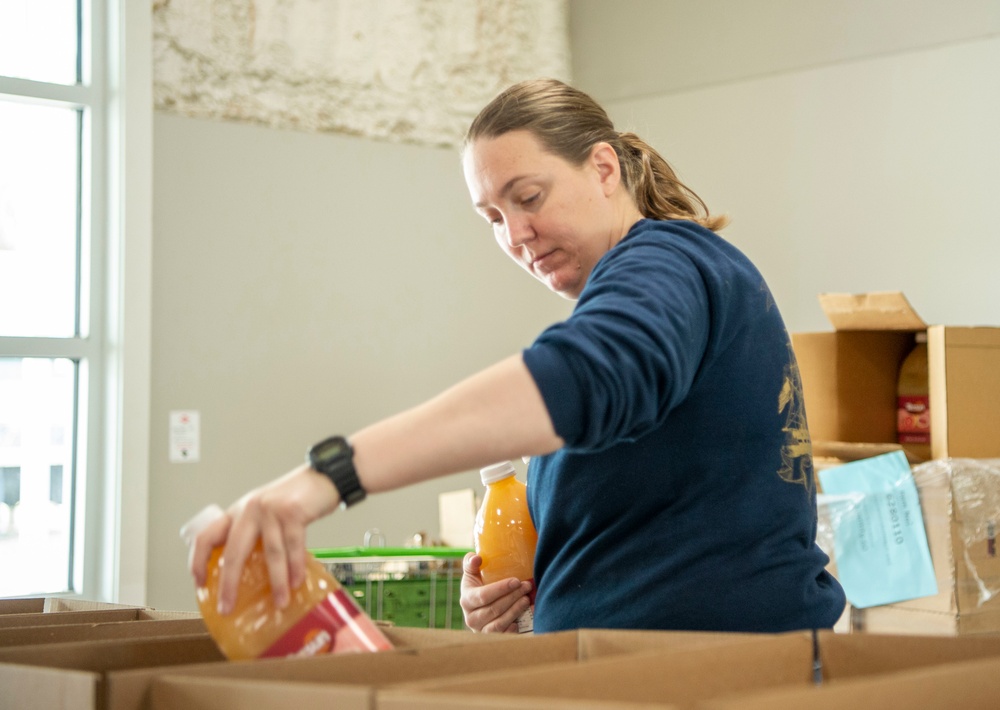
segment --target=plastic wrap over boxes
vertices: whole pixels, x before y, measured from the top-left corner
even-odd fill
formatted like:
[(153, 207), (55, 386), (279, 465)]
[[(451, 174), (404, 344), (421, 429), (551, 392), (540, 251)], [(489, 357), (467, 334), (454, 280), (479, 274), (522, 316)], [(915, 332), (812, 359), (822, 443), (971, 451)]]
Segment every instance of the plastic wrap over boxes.
[[(914, 465), (913, 471), (937, 585), (938, 594), (864, 609), (849, 608), (838, 629), (885, 633), (937, 634), (946, 635), (1000, 633), (1000, 562), (996, 538), (997, 525), (1000, 520), (1000, 459), (944, 459)], [(833, 556), (832, 516), (845, 514), (843, 507), (820, 505), (818, 542)], [(836, 574), (836, 558), (832, 569)]]

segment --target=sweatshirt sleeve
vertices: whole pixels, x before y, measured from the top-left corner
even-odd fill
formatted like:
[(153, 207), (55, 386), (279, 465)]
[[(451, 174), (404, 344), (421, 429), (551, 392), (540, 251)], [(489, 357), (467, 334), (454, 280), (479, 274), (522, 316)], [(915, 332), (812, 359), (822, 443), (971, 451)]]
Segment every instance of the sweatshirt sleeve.
[(697, 373), (708, 341), (710, 311), (706, 287), (699, 271), (689, 257), (660, 239), (642, 237), (619, 244), (597, 264), (570, 318), (547, 328), (522, 355), (542, 395), (557, 432), (571, 450), (594, 451), (637, 438), (658, 426), (685, 397)]

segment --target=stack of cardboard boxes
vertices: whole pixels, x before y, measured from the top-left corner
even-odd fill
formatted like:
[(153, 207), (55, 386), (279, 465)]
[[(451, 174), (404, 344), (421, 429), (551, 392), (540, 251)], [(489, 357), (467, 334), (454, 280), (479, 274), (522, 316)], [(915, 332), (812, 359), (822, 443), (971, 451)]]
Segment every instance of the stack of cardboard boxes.
[(17, 637), (0, 637), (0, 709), (127, 710), (221, 710), (254, 709), (429, 710), (433, 708), (572, 708), (618, 710), (641, 707), (681, 710), (841, 708), (853, 703), (868, 707), (993, 709), (1000, 694), (1000, 636), (940, 637), (798, 632), (772, 635), (598, 630), (582, 630), (541, 635), (476, 634), (447, 629), (384, 628), (396, 649), (382, 652), (233, 662), (224, 660), (194, 614), (129, 607), (76, 608), (62, 612), (26, 610), (0, 600), (0, 631), (20, 630)]
[(838, 628), (897, 633), (963, 634), (1000, 631), (1000, 561), (997, 557), (994, 527), (1000, 516), (1000, 327), (927, 326), (900, 292), (861, 294), (821, 294), (820, 303), (835, 329), (831, 332), (799, 333), (791, 335), (803, 383), (803, 394), (818, 465), (833, 465), (901, 448), (896, 442), (897, 379), (901, 362), (913, 347), (918, 333), (927, 333), (931, 426), (931, 462), (922, 462), (911, 457), (938, 587), (935, 596), (864, 609), (848, 609)]

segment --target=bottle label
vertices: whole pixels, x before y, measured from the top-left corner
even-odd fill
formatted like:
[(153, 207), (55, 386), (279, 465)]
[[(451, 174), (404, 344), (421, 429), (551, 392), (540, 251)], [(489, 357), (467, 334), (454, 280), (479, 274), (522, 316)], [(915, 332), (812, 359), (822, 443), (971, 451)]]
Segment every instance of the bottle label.
[(275, 657), (306, 657), (329, 653), (388, 650), (393, 647), (369, 618), (363, 614), (356, 604), (342, 588), (331, 592), (262, 654), (260, 658)]
[(533, 631), (533, 615), (535, 599), (535, 589), (534, 578), (530, 579), (532, 587), (528, 597), (530, 601), (530, 605), (517, 619), (518, 633), (525, 633)]
[(902, 444), (910, 443), (917, 444), (930, 444), (930, 426), (929, 397), (925, 395), (907, 396), (899, 395), (898, 399), (897, 422), (898, 442)]

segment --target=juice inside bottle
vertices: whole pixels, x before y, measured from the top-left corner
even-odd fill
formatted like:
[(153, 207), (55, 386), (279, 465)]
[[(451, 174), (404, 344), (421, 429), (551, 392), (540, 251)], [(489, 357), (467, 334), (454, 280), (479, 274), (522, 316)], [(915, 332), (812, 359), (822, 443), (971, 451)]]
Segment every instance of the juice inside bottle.
[(515, 478), (515, 470), (510, 461), (486, 468), (481, 471), (482, 480), (487, 487), (482, 504), (476, 518), (475, 535), (475, 549), (482, 559), (481, 574), (486, 584), (512, 577), (532, 582), (533, 588), (530, 597), (532, 605), (518, 620), (518, 629), (521, 633), (533, 630), (533, 603), (535, 594), (533, 572), (537, 534), (528, 510), (526, 485)]
[[(305, 582), (291, 592), (289, 605), (279, 610), (274, 605), (262, 545), (259, 540), (244, 564), (234, 610), (226, 616), (219, 615), (217, 608), (222, 547), (214, 549), (209, 559), (205, 586), (196, 589), (197, 601), (206, 626), (224, 655), (231, 660), (292, 656), (311, 656), (326, 653), (377, 651), (393, 648), (391, 643), (322, 564), (309, 555)], [(199, 531), (190, 532), (198, 516), (181, 533), (192, 539)]]
[(920, 460), (929, 460), (931, 456), (930, 447), (930, 422), (928, 356), (926, 333), (917, 333), (915, 346), (901, 364), (898, 380), (897, 401), (897, 439), (907, 453)]

